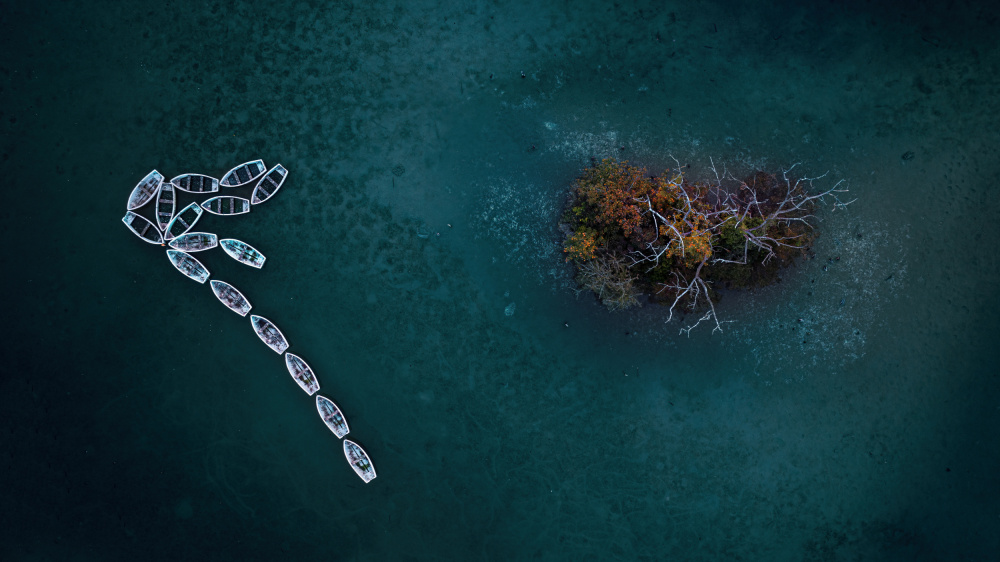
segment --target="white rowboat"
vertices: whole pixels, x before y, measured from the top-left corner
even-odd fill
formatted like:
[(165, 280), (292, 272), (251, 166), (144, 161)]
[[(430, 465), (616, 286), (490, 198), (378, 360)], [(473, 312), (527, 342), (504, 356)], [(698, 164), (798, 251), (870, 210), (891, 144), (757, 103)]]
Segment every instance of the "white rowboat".
[(330, 400), (322, 395), (316, 394), (316, 404), (318, 412), (326, 425), (338, 438), (344, 438), (349, 432), (349, 427), (339, 408)]
[(131, 211), (139, 208), (143, 206), (153, 199), (157, 194), (164, 177), (155, 169), (150, 172), (135, 186), (130, 195), (127, 205), (127, 210)]
[(180, 190), (192, 193), (211, 193), (219, 191), (219, 180), (212, 177), (200, 174), (188, 173), (174, 177), (169, 182)]
[(182, 251), (172, 249), (167, 251), (168, 257), (173, 265), (182, 273), (188, 277), (202, 284), (207, 280), (210, 275), (209, 271), (205, 267), (199, 260)]
[(263, 161), (259, 159), (240, 164), (229, 171), (224, 175), (220, 181), (221, 185), (229, 187), (238, 187), (243, 186), (252, 182), (258, 178), (265, 172), (266, 168)]
[(244, 214), (249, 212), (251, 207), (250, 201), (244, 198), (232, 196), (217, 196), (204, 201), (201, 205), (203, 209), (213, 214), (224, 216), (233, 215)]
[(358, 445), (352, 441), (345, 439), (343, 444), (345, 455), (351, 466), (360, 478), (367, 484), (376, 477), (375, 470), (371, 461), (366, 452)]
[(253, 192), (251, 199), (251, 204), (259, 204), (264, 202), (274, 195), (280, 188), (287, 177), (288, 171), (281, 164), (277, 164), (260, 179)]
[(263, 267), (266, 257), (261, 253), (247, 243), (234, 239), (223, 239), (218, 243), (229, 256), (243, 264), (259, 269)]
[(162, 245), (164, 241), (162, 235), (157, 227), (150, 221), (144, 217), (128, 210), (122, 220), (125, 225), (135, 234), (141, 239), (149, 243)]
[(287, 369), (293, 378), (305, 392), (311, 396), (319, 390), (319, 384), (311, 368), (299, 357), (291, 353), (285, 353), (285, 360)]
[(172, 219), (176, 208), (176, 194), (173, 184), (166, 182), (161, 182), (155, 205), (157, 223), (160, 230), (164, 230)]
[(242, 293), (231, 285), (225, 282), (213, 279), (210, 283), (212, 289), (218, 299), (229, 308), (241, 316), (245, 316), (251, 310), (252, 306)]
[(289, 346), (287, 341), (279, 329), (271, 322), (265, 318), (255, 315), (251, 315), (252, 326), (259, 337), (262, 341), (278, 354), (282, 354)]
[(187, 232), (169, 241), (169, 247), (186, 252), (193, 252), (202, 251), (214, 248), (218, 246), (218, 240), (216, 235), (212, 233), (200, 232)]
[(169, 241), (189, 231), (197, 222), (203, 214), (202, 208), (196, 203), (192, 202), (175, 216), (167, 225), (164, 234), (164, 240)]

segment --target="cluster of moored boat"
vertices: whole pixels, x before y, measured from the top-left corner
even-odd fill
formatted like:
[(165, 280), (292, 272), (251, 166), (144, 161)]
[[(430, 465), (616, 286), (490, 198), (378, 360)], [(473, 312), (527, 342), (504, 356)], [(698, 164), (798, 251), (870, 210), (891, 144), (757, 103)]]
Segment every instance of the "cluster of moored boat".
[[(219, 179), (201, 174), (186, 173), (165, 181), (164, 176), (155, 170), (146, 175), (131, 192), (123, 222), (139, 238), (152, 244), (169, 245), (167, 257), (177, 270), (199, 283), (204, 283), (211, 277), (208, 269), (191, 254), (220, 247), (231, 257), (241, 263), (259, 269), (264, 265), (266, 259), (263, 254), (245, 242), (235, 239), (219, 239), (215, 233), (190, 231), (205, 212), (223, 216), (243, 214), (274, 196), (287, 178), (289, 171), (279, 164), (267, 170), (262, 160), (255, 160), (238, 165)], [(318, 393), (320, 386), (314, 372), (302, 358), (288, 351), (289, 342), (273, 322), (261, 316), (251, 315), (252, 326), (259, 338), (276, 353), (284, 355), (286, 367), (294, 380), (308, 394), (315, 397), (317, 411), (325, 424), (343, 443), (344, 453), (353, 470), (367, 483), (376, 477), (373, 465), (366, 452), (356, 443), (344, 437), (350, 432), (347, 422), (338, 406), (330, 399)], [(244, 318), (253, 307), (247, 298), (231, 284), (220, 280), (211, 280), (210, 285), (219, 301)], [(177, 191), (214, 195), (201, 203), (193, 202), (177, 212)], [(221, 186), (229, 190), (253, 187), (249, 198), (226, 194), (218, 195)], [(151, 219), (137, 212), (154, 200)]]

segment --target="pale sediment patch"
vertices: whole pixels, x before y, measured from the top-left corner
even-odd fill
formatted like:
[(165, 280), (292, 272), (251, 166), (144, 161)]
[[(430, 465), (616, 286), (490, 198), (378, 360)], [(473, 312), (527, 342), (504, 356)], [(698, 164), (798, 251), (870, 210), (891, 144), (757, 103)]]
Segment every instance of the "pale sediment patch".
[(730, 312), (737, 321), (729, 326), (729, 343), (733, 348), (748, 347), (758, 376), (764, 377), (767, 383), (802, 381), (811, 372), (840, 369), (850, 365), (866, 355), (868, 335), (887, 327), (883, 309), (888, 302), (897, 298), (906, 285), (907, 271), (906, 232), (894, 233), (886, 223), (877, 222), (859, 223), (847, 219), (836, 223), (826, 221), (830, 229), (817, 241), (815, 259), (804, 263), (788, 274), (795, 280), (769, 290), (741, 295), (738, 310)]

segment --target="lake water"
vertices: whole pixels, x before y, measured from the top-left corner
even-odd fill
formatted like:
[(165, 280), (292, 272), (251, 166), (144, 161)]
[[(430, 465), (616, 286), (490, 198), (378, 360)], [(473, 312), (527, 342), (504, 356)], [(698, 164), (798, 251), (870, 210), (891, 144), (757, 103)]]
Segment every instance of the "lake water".
[[(5, 2), (0, 19), (0, 125), (4, 206), (2, 388), (2, 560), (988, 560), (1000, 549), (998, 288), (1000, 63), (995, 14), (973, 5), (834, 3), (830, 5), (631, 2), (175, 2), (153, 4)], [(562, 255), (556, 223), (571, 181), (592, 158), (619, 157), (657, 172), (677, 161), (691, 164), (691, 175), (796, 167), (824, 188), (844, 179), (857, 201), (846, 209), (821, 208), (816, 257), (787, 271), (779, 285), (751, 294), (726, 294), (718, 307), (724, 333), (699, 328), (687, 336), (655, 306), (613, 315), (577, 289)], [(258, 157), (291, 170), (277, 197), (241, 217), (205, 216), (196, 228), (247, 241), (269, 257), (262, 271), (241, 266), (216, 250), (198, 255), (216, 278), (228, 281), (279, 326), (350, 422), (351, 435), (372, 457), (379, 477), (367, 486), (351, 472), (338, 442), (276, 356), (204, 287), (175, 272), (161, 248), (141, 242), (120, 224), (130, 189), (150, 170), (214, 174)]]

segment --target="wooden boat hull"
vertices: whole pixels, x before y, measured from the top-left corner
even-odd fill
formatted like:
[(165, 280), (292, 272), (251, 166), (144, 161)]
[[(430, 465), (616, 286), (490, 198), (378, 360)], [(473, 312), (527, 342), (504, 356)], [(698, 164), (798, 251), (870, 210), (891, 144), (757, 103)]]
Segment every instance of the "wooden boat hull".
[(291, 353), (285, 353), (285, 360), (287, 368), (292, 377), (301, 388), (311, 396), (319, 390), (319, 384), (313, 372), (306, 362), (296, 355)]
[(326, 426), (340, 439), (344, 438), (350, 432), (347, 422), (338, 406), (329, 399), (316, 393), (316, 403), (317, 409)]
[(251, 204), (259, 204), (264, 202), (275, 195), (282, 185), (287, 177), (288, 171), (281, 164), (277, 164), (262, 177), (256, 186), (252, 194), (251, 200)]
[(224, 239), (218, 242), (225, 252), (231, 257), (241, 263), (258, 269), (262, 268), (266, 260), (265, 256), (247, 243), (234, 239)]
[(251, 204), (249, 200), (244, 198), (232, 196), (216, 196), (205, 201), (200, 205), (204, 210), (216, 215), (224, 216), (244, 214), (250, 211)]
[(226, 306), (241, 316), (245, 316), (251, 310), (252, 306), (242, 293), (228, 283), (218, 280), (212, 280), (210, 283), (212, 289), (217, 298)]
[(191, 193), (213, 193), (218, 191), (220, 183), (218, 179), (201, 174), (187, 173), (174, 177), (169, 182), (179, 190)]
[(220, 184), (227, 187), (240, 187), (248, 184), (258, 179), (265, 172), (266, 168), (263, 161), (259, 159), (257, 160), (249, 161), (239, 165), (228, 171), (220, 180)]
[(139, 208), (143, 206), (153, 199), (158, 193), (164, 177), (159, 172), (154, 169), (145, 176), (134, 188), (130, 194), (127, 205), (127, 210), (131, 211)]
[(189, 231), (198, 221), (203, 213), (202, 208), (196, 203), (192, 202), (175, 216), (167, 226), (164, 232), (164, 240), (169, 241)]
[(252, 325), (259, 338), (274, 351), (279, 354), (283, 354), (290, 345), (279, 329), (271, 322), (265, 318), (255, 315), (251, 315), (251, 319)]
[(209, 278), (210, 273), (200, 261), (185, 252), (178, 250), (171, 249), (167, 251), (168, 257), (177, 270), (186, 276), (202, 284)]
[(366, 452), (358, 445), (350, 440), (344, 438), (343, 445), (345, 455), (349, 463), (359, 477), (366, 483), (374, 479), (376, 475), (374, 467)]
[(150, 221), (144, 217), (128, 210), (122, 220), (125, 225), (137, 236), (141, 239), (149, 243), (162, 245), (164, 242), (163, 237), (159, 229)]
[(176, 195), (174, 187), (170, 182), (161, 182), (155, 205), (157, 226), (163, 231), (172, 219), (176, 209)]
[(187, 232), (169, 241), (169, 247), (186, 252), (195, 252), (202, 251), (214, 248), (218, 246), (217, 234), (202, 232)]

